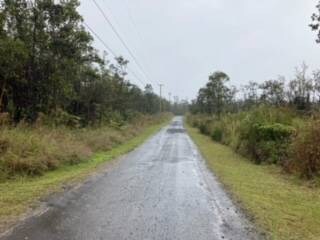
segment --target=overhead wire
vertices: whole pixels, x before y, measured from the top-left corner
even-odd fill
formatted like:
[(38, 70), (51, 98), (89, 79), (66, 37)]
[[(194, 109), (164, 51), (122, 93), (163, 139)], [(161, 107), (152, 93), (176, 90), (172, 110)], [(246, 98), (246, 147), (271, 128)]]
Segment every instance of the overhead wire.
[[(119, 56), (115, 53), (115, 52), (101, 37), (85, 22), (82, 23), (87, 27), (87, 28), (100, 42), (106, 49), (108, 51), (115, 57)], [(131, 68), (127, 67), (130, 72), (143, 86), (146, 85), (146, 82), (141, 79), (138, 76)]]
[(131, 56), (135, 63), (138, 67), (144, 76), (150, 83), (152, 82), (154, 83), (149, 77), (145, 70), (131, 50), (128, 45), (122, 37), (105, 12), (102, 8), (97, 2), (96, 0), (93, 0), (93, 2), (97, 8), (100, 12), (107, 23), (111, 28), (111, 29), (115, 34), (125, 48), (128, 52), (130, 56)]
[[(143, 44), (144, 40), (144, 38), (142, 34), (141, 33), (138, 28), (135, 20), (133, 16), (132, 9), (130, 8), (129, 1), (127, 0), (125, 0), (125, 4), (127, 8), (129, 19), (141, 43)], [(162, 85), (159, 81), (155, 81), (157, 82), (156, 84), (160, 86), (161, 85)]]

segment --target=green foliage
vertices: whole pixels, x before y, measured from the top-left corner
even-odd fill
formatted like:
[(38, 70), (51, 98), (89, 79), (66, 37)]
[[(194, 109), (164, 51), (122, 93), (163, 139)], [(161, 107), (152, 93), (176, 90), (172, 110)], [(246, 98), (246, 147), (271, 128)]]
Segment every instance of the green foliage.
[[(295, 112), (287, 108), (279, 108), (267, 106), (260, 106), (245, 112), (244, 111), (234, 114), (225, 114), (218, 118), (210, 117), (203, 115), (188, 115), (187, 118), (189, 124), (199, 129), (204, 134), (208, 135), (214, 140), (230, 146), (236, 151), (248, 157), (253, 161), (258, 164), (264, 163), (281, 165), (286, 171), (296, 173), (306, 178), (312, 178), (320, 174), (320, 124), (318, 120), (299, 117)], [(313, 118), (318, 119), (317, 114)]]
[(79, 128), (80, 126), (80, 117), (70, 114), (67, 112), (59, 108), (52, 112), (49, 114), (51, 115), (39, 114), (38, 115), (37, 123), (41, 125), (42, 124), (43, 124), (54, 127), (63, 126), (65, 126), (73, 128)]
[[(99, 127), (91, 127), (78, 129), (74, 128), (64, 127), (60, 121), (57, 126), (54, 125), (50, 127), (46, 124), (42, 126), (39, 121), (37, 127), (31, 127), (21, 124), (17, 127), (13, 127), (3, 126), (0, 130), (0, 179), (4, 180), (21, 175), (40, 175), (48, 171), (56, 169), (64, 165), (72, 165), (80, 163), (88, 159), (94, 153), (109, 150), (139, 134), (144, 129), (148, 126), (162, 123), (168, 120), (171, 115), (166, 114), (151, 116), (141, 115), (120, 127), (107, 126)], [(62, 113), (62, 123), (66, 118), (68, 123), (71, 120)]]
[(294, 115), (291, 111), (284, 108), (273, 108), (266, 106), (261, 106), (245, 113), (245, 117), (239, 119), (239, 126), (238, 124), (239, 131), (238, 140), (239, 146), (236, 146), (236, 150), (245, 155), (249, 156), (257, 163), (267, 162), (280, 163), (286, 159), (288, 146), (290, 142), (291, 138), (294, 134), (295, 130), (291, 123), (292, 118)]
[(295, 128), (290, 123), (294, 115), (290, 110), (273, 108), (265, 106), (261, 106), (250, 111), (237, 113), (238, 114), (227, 114), (223, 115), (219, 118), (213, 118), (209, 119), (202, 116), (197, 116), (191, 115), (187, 117), (193, 126), (200, 128), (201, 133), (211, 136), (213, 140), (223, 143), (230, 146), (235, 150), (242, 154), (250, 157), (255, 163), (276, 163), (283, 164), (287, 159), (290, 143), (296, 132)]
[(198, 133), (197, 129), (191, 128), (187, 128), (188, 131), (200, 150), (206, 161), (208, 166), (225, 186), (237, 202), (239, 202), (249, 215), (253, 217), (254, 223), (266, 231), (267, 235), (266, 239), (283, 240), (315, 240), (319, 239), (320, 233), (320, 188), (314, 187), (313, 182), (309, 182), (301, 181), (294, 176), (290, 176), (281, 174), (281, 169), (273, 166), (267, 165), (262, 166), (253, 164), (245, 158), (237, 154), (228, 147), (214, 142), (208, 137)]
[(312, 23), (310, 25), (311, 29), (317, 33), (317, 37), (316, 42), (319, 43), (320, 43), (320, 1), (319, 1), (316, 7), (317, 9), (317, 13), (314, 13), (311, 18), (312, 18)]
[[(295, 129), (291, 126), (286, 125), (278, 123), (274, 123), (272, 124), (267, 124), (263, 125), (255, 124), (252, 127), (249, 131), (249, 134), (246, 148), (248, 149), (248, 153), (253, 157), (256, 163), (266, 162), (273, 163), (283, 163), (284, 160), (286, 160), (288, 153), (288, 149), (291, 138), (295, 132)], [(240, 139), (241, 141), (246, 139)]]
[(226, 86), (226, 84), (229, 80), (229, 76), (223, 72), (218, 71), (209, 76), (209, 80), (205, 87), (201, 88), (198, 95), (197, 99), (191, 108), (192, 113), (193, 112), (215, 114), (219, 117), (221, 114), (234, 97), (235, 93), (234, 89)]
[(295, 129), (293, 127), (278, 123), (272, 123), (274, 124), (258, 125), (258, 124), (253, 126), (254, 131), (257, 133), (257, 139), (264, 141), (284, 141), (289, 138), (295, 133)]
[(312, 120), (303, 128), (301, 130), (298, 135), (295, 139), (291, 147), (290, 161), (288, 163), (287, 167), (289, 171), (298, 172), (300, 175), (309, 179), (320, 175), (320, 122)]
[[(10, 1), (4, 0), (0, 4), (0, 112), (8, 112), (16, 124), (24, 120), (33, 123), (39, 118), (39, 112), (50, 117), (50, 124), (73, 126), (99, 125), (112, 122), (116, 125), (121, 125), (134, 116), (136, 112), (153, 114), (159, 111), (159, 103), (160, 99), (153, 91), (151, 85), (144, 91), (126, 79), (128, 61), (120, 56), (115, 58), (114, 63), (110, 64), (108, 60), (104, 61), (92, 46), (93, 37), (84, 29), (82, 16), (78, 13), (77, 8), (81, 4), (79, 0), (62, 1), (42, 0), (32, 1), (24, 0)], [(169, 109), (169, 102), (162, 98), (165, 111)]]
[(199, 90), (197, 98), (193, 100), (190, 106), (190, 112), (194, 114), (203, 114), (214, 115), (218, 117), (226, 113), (236, 113), (240, 111), (247, 111), (257, 107), (265, 105), (273, 107), (289, 107), (300, 112), (300, 113), (309, 114), (315, 110), (319, 111), (320, 85), (320, 70), (313, 71), (312, 76), (308, 73), (308, 66), (303, 62), (300, 67), (296, 67), (295, 71), (295, 75), (293, 79), (287, 82), (284, 76), (280, 76), (276, 79), (268, 80), (261, 83), (251, 81), (244, 85), (239, 90), (233, 86), (228, 86), (228, 76), (222, 72), (216, 72), (209, 77), (209, 80), (206, 85)]
[(214, 128), (213, 132), (212, 132), (211, 136), (214, 141), (221, 142), (223, 137), (223, 133), (222, 129), (218, 128)]

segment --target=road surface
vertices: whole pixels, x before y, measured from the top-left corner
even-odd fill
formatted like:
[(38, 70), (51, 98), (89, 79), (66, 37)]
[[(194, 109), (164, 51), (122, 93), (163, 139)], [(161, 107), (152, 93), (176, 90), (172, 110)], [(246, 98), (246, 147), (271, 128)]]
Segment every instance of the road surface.
[(122, 240), (209, 240), (228, 239), (239, 240), (260, 239), (250, 224), (231, 201), (215, 178), (207, 169), (196, 147), (184, 129), (182, 118), (176, 117), (170, 125), (162, 130), (137, 149), (116, 161), (99, 174), (80, 186), (57, 196), (50, 198), (46, 204), (47, 208), (43, 213), (27, 219), (1, 240)]

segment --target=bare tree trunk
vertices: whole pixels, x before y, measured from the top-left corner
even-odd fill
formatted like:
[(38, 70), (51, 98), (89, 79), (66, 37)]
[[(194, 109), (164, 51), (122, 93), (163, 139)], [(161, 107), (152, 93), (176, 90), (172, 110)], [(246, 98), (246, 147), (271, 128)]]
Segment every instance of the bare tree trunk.
[(0, 98), (0, 112), (2, 112), (4, 108), (3, 107), (3, 100), (6, 89), (7, 81), (5, 80), (2, 87)]

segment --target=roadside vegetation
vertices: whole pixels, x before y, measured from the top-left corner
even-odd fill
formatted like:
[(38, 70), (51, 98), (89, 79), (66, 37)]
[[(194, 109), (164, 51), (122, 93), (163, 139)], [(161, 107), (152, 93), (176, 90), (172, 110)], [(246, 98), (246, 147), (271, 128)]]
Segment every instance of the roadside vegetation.
[(153, 92), (152, 84), (146, 84), (142, 90), (128, 78), (128, 61), (121, 56), (109, 60), (107, 53), (99, 53), (92, 45), (94, 37), (86, 30), (84, 20), (77, 10), (80, 4), (79, 0), (63, 1), (40, 0), (34, 1), (18, 0), (16, 1), (0, 1), (0, 181), (24, 175), (31, 176), (37, 176), (66, 164), (73, 165), (85, 161), (95, 153), (109, 150), (131, 138), (141, 132), (145, 127), (163, 122), (169, 115), (159, 113), (181, 108), (178, 102), (173, 105)]
[[(24, 174), (16, 174), (10, 178), (0, 181), (0, 233), (4, 231), (11, 225), (15, 223), (19, 217), (23, 216), (31, 209), (39, 206), (38, 200), (47, 197), (50, 193), (63, 190), (63, 187), (76, 183), (86, 178), (89, 174), (94, 173), (98, 170), (100, 166), (132, 150), (141, 144), (149, 137), (159, 131), (161, 127), (167, 124), (171, 117), (171, 115), (154, 116), (152, 119), (144, 120), (143, 125), (135, 123), (129, 125), (121, 130), (114, 130), (99, 133), (98, 129), (87, 132), (78, 139), (73, 140), (72, 146), (79, 146), (75, 148), (80, 151), (85, 145), (85, 155), (80, 155), (82, 151), (77, 155), (83, 159), (76, 164), (70, 162), (70, 158), (67, 156), (68, 152), (60, 153), (61, 149), (57, 149), (56, 154), (62, 156), (65, 161), (59, 163), (60, 165), (53, 171), (41, 171), (41, 174), (31, 176)], [(60, 134), (55, 140), (59, 141), (62, 140), (62, 145), (71, 143), (62, 139), (66, 138), (69, 139), (68, 135), (73, 134), (68, 132)], [(90, 136), (97, 133), (100, 142), (96, 145), (96, 143), (89, 143), (86, 147), (86, 141), (80, 139), (83, 137), (89, 137), (88, 142), (92, 141), (96, 142), (96, 138)], [(88, 155), (88, 150), (92, 147), (96, 146), (98, 152), (94, 153), (92, 148)], [(105, 140), (111, 138), (119, 139), (116, 142)], [(49, 134), (44, 138), (45, 140), (55, 134)], [(41, 161), (41, 157), (36, 155), (36, 159)], [(30, 137), (29, 133), (26, 137)], [(135, 128), (135, 130), (128, 130)]]
[(123, 154), (132, 149), (157, 130), (171, 118), (170, 110), (178, 111), (186, 106), (177, 102), (173, 104), (154, 93), (152, 85), (147, 82), (142, 89), (132, 82), (144, 82), (140, 78), (130, 79), (128, 72), (128, 61), (120, 55), (111, 60), (106, 52), (101, 53), (93, 47), (93, 37), (86, 27), (83, 19), (77, 10), (80, 0), (63, 1), (41, 0), (34, 1), (22, 0), (13, 1), (5, 0), (0, 2), (0, 227), (14, 219), (36, 200), (71, 180), (82, 178), (99, 164)]
[[(273, 164), (281, 167), (284, 172), (294, 174), (309, 180), (318, 181), (320, 174), (320, 70), (314, 70), (310, 73), (307, 65), (303, 63), (295, 69), (295, 78), (288, 80), (283, 75), (260, 83), (251, 81), (239, 89), (228, 85), (229, 77), (226, 73), (218, 71), (210, 75), (208, 83), (200, 89), (197, 98), (191, 103), (188, 119), (190, 125), (199, 129), (201, 133), (208, 135), (215, 141), (229, 146), (234, 150), (257, 164)], [(316, 43), (320, 43), (320, 2), (316, 7), (319, 13), (312, 14), (310, 28), (317, 33)]]
[(268, 81), (261, 84), (251, 83), (243, 88), (241, 98), (241, 91), (237, 98), (235, 89), (227, 85), (229, 78), (225, 73), (217, 72), (210, 76), (208, 84), (199, 91), (198, 98), (194, 101), (187, 119), (188, 126), (193, 127), (190, 131), (212, 170), (253, 218), (255, 222), (269, 233), (272, 239), (311, 239), (319, 239), (320, 213), (319, 197), (320, 177), (320, 131), (319, 98), (320, 94), (318, 70), (312, 76), (308, 74), (306, 65), (297, 70), (295, 79), (286, 83), (284, 79)]
[[(307, 239), (314, 240), (320, 238), (320, 207), (319, 202), (320, 188), (320, 70), (309, 71), (308, 66), (304, 63), (295, 69), (295, 78), (288, 80), (283, 76), (262, 82), (250, 82), (238, 89), (229, 85), (229, 77), (225, 72), (217, 71), (210, 75), (208, 83), (200, 89), (197, 97), (190, 106), (190, 112), (187, 117), (189, 131), (209, 164), (208, 165), (235, 198), (253, 218), (255, 222), (269, 233), (272, 239)], [(317, 32), (317, 42), (320, 43), (320, 20), (318, 12), (312, 16), (312, 30)], [(320, 2), (316, 8), (320, 11)]]
[(39, 0), (35, 1), (19, 0), (16, 1), (0, 1), (0, 108), (2, 115), (9, 116), (10, 120), (15, 124), (22, 122), (33, 124), (40, 118), (49, 119), (56, 125), (66, 125), (70, 127), (82, 127), (116, 122), (117, 125), (129, 120), (137, 112), (147, 114), (153, 114), (159, 111), (159, 104), (161, 100), (163, 111), (169, 111), (169, 102), (156, 95), (151, 84), (146, 84), (144, 90), (132, 83), (142, 79), (128, 79), (128, 61), (121, 56), (109, 60), (107, 53), (100, 53), (92, 47), (93, 37), (86, 29), (82, 17), (76, 9), (80, 4), (79, 0), (63, 1)]
[(280, 168), (273, 165), (258, 165), (254, 164), (248, 159), (236, 153), (230, 148), (222, 144), (212, 141), (211, 137), (201, 134), (198, 129), (187, 126), (188, 131), (199, 148), (209, 167), (215, 174), (223, 184), (236, 202), (241, 206), (253, 221), (259, 227), (266, 231), (267, 235), (272, 239), (279, 240), (298, 240), (303, 239), (314, 240), (318, 240), (320, 235), (320, 188), (310, 187), (309, 183), (292, 175), (284, 175)]
[(287, 83), (284, 77), (274, 80), (269, 80), (261, 84), (251, 82), (239, 91), (227, 85), (228, 77), (225, 73), (217, 72), (210, 76), (208, 84), (199, 91), (199, 95), (190, 108), (192, 114), (188, 116), (188, 121), (193, 127), (197, 127), (204, 134), (208, 135), (215, 141), (227, 145), (240, 154), (247, 157), (256, 164), (274, 164), (280, 166), (284, 172), (294, 174), (306, 179), (317, 181), (320, 173), (320, 141), (319, 137), (320, 129), (320, 106), (319, 102), (320, 92), (320, 71), (314, 71), (312, 76), (307, 73), (307, 67), (304, 63), (300, 68), (296, 68), (296, 77)]
[(126, 142), (141, 133), (145, 128), (165, 122), (170, 118), (170, 114), (158, 114), (160, 115), (148, 116), (142, 115), (133, 119), (122, 126), (110, 126), (106, 125), (102, 127), (90, 127), (78, 129), (71, 129), (67, 127), (56, 127), (40, 126), (34, 127), (21, 125), (14, 127), (4, 127), (0, 128), (0, 146), (1, 150), (0, 155), (0, 182), (22, 176), (35, 176), (44, 174), (45, 172), (55, 170), (65, 165), (75, 165), (86, 161), (96, 153), (108, 151), (117, 146)]

